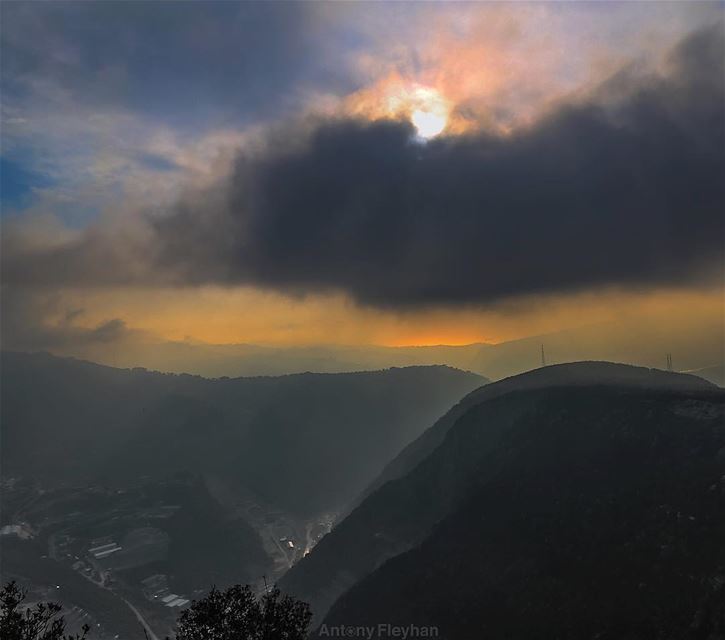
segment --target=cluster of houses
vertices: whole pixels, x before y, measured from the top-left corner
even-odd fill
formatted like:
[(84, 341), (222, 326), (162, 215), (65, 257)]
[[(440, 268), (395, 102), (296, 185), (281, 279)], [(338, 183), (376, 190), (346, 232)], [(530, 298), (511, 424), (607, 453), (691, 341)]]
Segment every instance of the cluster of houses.
[(149, 601), (162, 604), (167, 607), (172, 608), (180, 608), (186, 606), (190, 601), (182, 596), (170, 592), (166, 575), (160, 574), (155, 574), (141, 581), (143, 585), (143, 591), (144, 595)]
[(112, 540), (106, 543), (95, 546), (89, 549), (88, 553), (93, 556), (96, 560), (100, 560), (120, 551), (121, 551), (122, 547)]

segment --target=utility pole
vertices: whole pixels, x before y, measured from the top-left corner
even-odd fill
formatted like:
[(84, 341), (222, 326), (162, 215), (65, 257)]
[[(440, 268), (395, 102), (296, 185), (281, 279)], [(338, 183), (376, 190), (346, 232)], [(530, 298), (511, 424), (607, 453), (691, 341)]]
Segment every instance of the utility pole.
[(673, 371), (673, 367), (672, 354), (667, 352), (666, 357), (666, 362), (667, 370), (669, 371)]
[(545, 355), (544, 346), (545, 345), (541, 344), (541, 366), (544, 367), (546, 366), (546, 362)]

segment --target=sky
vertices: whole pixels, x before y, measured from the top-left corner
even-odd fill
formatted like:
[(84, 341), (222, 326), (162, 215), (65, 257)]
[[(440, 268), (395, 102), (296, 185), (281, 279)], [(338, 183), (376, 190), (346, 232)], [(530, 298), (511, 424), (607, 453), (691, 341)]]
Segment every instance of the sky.
[[(696, 326), (722, 326), (725, 175), (724, 4), (699, 2), (397, 3), (273, 2), (60, 2), (1, 3), (2, 347), (76, 354), (95, 344), (98, 356), (131, 342), (245, 343), (292, 346), (319, 344), (390, 345), (492, 343), (597, 323), (681, 323), (684, 314)], [(711, 341), (722, 360), (722, 334)]]

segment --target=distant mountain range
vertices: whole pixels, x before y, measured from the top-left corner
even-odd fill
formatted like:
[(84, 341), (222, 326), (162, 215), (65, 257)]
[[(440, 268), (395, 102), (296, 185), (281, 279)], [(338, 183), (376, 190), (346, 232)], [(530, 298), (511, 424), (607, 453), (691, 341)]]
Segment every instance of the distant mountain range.
[(106, 482), (112, 485), (146, 476), (160, 479), (176, 472), (214, 473), (230, 484), (258, 495), (272, 505), (302, 515), (344, 508), (382, 469), (386, 462), (466, 393), (486, 382), (482, 377), (443, 366), (418, 367), (346, 374), (304, 374), (275, 377), (209, 379), (187, 375), (160, 374), (139, 369), (122, 370), (49, 354), (2, 353), (2, 474), (40, 477), (58, 484), (86, 481)]
[(278, 375), (311, 371), (335, 373), (411, 366), (446, 365), (473, 372), (495, 380), (533, 369), (541, 365), (541, 349), (543, 344), (546, 362), (550, 364), (590, 360), (603, 360), (652, 367), (665, 367), (667, 353), (672, 353), (674, 369), (681, 371), (704, 370), (714, 369), (712, 380), (721, 385), (724, 381), (722, 371), (724, 350), (722, 321), (708, 322), (681, 320), (669, 327), (654, 319), (649, 322), (641, 320), (637, 322), (612, 323), (580, 327), (493, 344), (477, 343), (466, 345), (404, 346), (398, 347), (367, 345), (354, 346), (332, 345), (289, 347), (262, 346), (251, 344), (208, 344), (196, 342), (130, 342), (117, 349), (95, 349), (89, 345), (82, 357), (117, 367), (143, 366), (160, 371), (197, 373), (207, 376), (237, 376)]
[(443, 638), (467, 640), (474, 637), (523, 639), (540, 638), (704, 638), (725, 620), (725, 419), (725, 391), (695, 376), (603, 363), (577, 363), (543, 368), (475, 390), (399, 455), (365, 493), (359, 505), (280, 581), (281, 588), (311, 602), (321, 631), (338, 626), (436, 626)]

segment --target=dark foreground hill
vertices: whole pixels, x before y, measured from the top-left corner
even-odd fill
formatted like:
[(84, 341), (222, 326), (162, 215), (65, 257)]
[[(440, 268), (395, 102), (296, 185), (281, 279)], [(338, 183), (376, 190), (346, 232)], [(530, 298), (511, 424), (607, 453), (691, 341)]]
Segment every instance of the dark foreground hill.
[[(329, 613), (326, 623), (397, 622), (401, 616), (386, 617), (394, 607), (412, 624), (440, 624), (442, 637), (470, 638), (483, 622), (475, 607), (498, 609), (497, 594), (509, 603), (508, 579), (522, 581), (543, 593), (552, 588), (546, 575), (537, 586), (539, 568), (551, 558), (556, 572), (557, 554), (568, 554), (561, 536), (573, 535), (580, 545), (568, 562), (611, 553), (599, 545), (610, 536), (636, 545), (638, 527), (648, 524), (651, 510), (663, 509), (697, 517), (686, 508), (687, 496), (710, 500), (720, 493), (720, 477), (725, 471), (725, 461), (716, 456), (725, 443), (725, 428), (722, 423), (723, 392), (697, 378), (602, 363), (582, 363), (549, 368), (551, 386), (544, 385), (547, 368), (510, 379), (473, 393), (462, 404), (470, 404), (441, 438), (442, 442), (412, 470), (374, 491), (281, 581), (282, 587), (312, 602), (319, 623), (330, 605), (351, 586)], [(535, 595), (511, 601), (513, 609), (538, 606)], [(576, 583), (563, 575), (556, 579), (574, 595)], [(493, 626), (488, 637), (505, 637), (505, 627)], [(498, 563), (503, 577), (496, 578), (487, 562)], [(689, 472), (693, 483), (682, 487), (677, 483)], [(512, 637), (589, 637), (544, 634)], [(483, 598), (487, 588), (493, 596), (489, 605)], [(619, 504), (627, 521), (617, 521)], [(530, 536), (516, 547), (518, 534)], [(703, 536), (716, 535), (723, 531), (708, 530)], [(635, 502), (621, 502), (631, 493)], [(384, 587), (378, 580), (387, 580), (392, 587)], [(451, 626), (460, 617), (462, 628)], [(412, 564), (417, 566), (406, 583)], [(592, 538), (599, 526), (606, 528)], [(514, 592), (524, 587), (515, 582)], [(471, 399), (483, 395), (478, 404)]]
[(97, 481), (115, 484), (145, 476), (162, 477), (184, 471), (221, 476), (230, 486), (250, 490), (272, 504), (300, 515), (342, 508), (376, 476), (388, 460), (461, 397), (486, 381), (482, 377), (442, 366), (409, 368), (349, 374), (303, 374), (269, 378), (205, 379), (197, 376), (162, 374), (139, 369), (121, 370), (48, 354), (2, 353), (2, 474), (36, 476), (57, 483)]
[(339, 599), (325, 619), (325, 625), (393, 624), (437, 627), (444, 638), (467, 640), (474, 637), (523, 639), (722, 639), (725, 629), (725, 392), (647, 392), (639, 390), (584, 388), (518, 392), (488, 402), (467, 413), (438, 453), (418, 469), (411, 480), (423, 496), (442, 474), (458, 476), (460, 463), (470, 471), (469, 482), (460, 485), (461, 503), (436, 526), (420, 546), (387, 562)]

